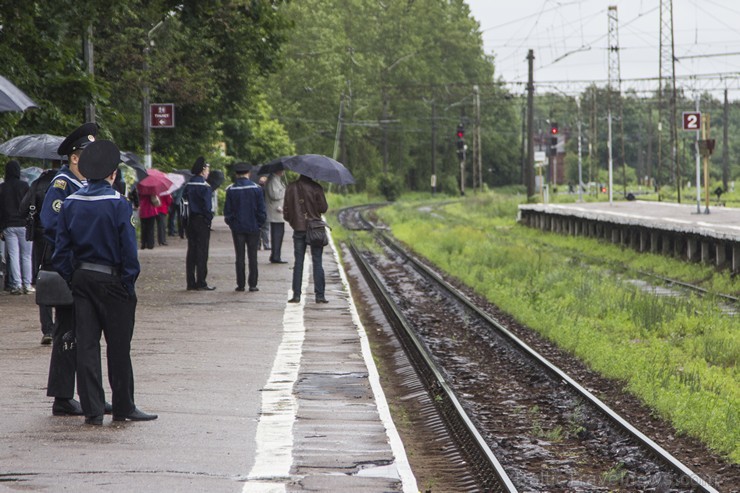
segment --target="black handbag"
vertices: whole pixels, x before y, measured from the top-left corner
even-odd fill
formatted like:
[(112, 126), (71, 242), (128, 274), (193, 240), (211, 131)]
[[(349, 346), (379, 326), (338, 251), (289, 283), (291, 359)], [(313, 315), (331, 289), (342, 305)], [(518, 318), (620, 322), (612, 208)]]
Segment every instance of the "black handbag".
[(66, 282), (57, 271), (39, 270), (36, 282), (36, 304), (50, 306), (63, 306), (73, 304), (73, 298), (71, 290)]
[(328, 236), (326, 230), (327, 224), (322, 220), (307, 220), (306, 240), (309, 245), (315, 247), (323, 247), (328, 245)]

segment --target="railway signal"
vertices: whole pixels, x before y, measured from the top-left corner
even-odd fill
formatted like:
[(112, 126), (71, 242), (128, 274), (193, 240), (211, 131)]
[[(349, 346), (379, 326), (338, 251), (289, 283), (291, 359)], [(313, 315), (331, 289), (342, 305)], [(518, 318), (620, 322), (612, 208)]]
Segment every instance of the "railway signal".
[(557, 149), (559, 132), (558, 123), (552, 121), (550, 131), (550, 144), (549, 148), (551, 156), (557, 156)]

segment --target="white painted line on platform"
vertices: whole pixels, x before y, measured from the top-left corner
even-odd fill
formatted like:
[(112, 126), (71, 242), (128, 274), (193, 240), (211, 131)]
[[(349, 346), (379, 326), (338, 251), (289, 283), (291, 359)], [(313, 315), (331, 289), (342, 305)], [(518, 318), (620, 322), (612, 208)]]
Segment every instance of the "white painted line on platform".
[[(352, 318), (356, 326), (360, 340), (363, 358), (368, 370), (369, 381), (376, 403), (381, 421), (385, 428), (394, 458), (395, 471), (373, 471), (377, 474), (383, 475), (397, 473), (401, 480), (404, 493), (417, 493), (419, 490), (408, 460), (403, 443), (392, 419), (387, 401), (379, 381), (379, 375), (372, 356), (366, 332), (360, 318), (352, 296), (351, 289), (345, 272), (335, 248), (332, 248), (335, 260), (339, 268), (340, 277), (345, 288), (349, 295), (349, 305)], [(364, 475), (371, 475), (366, 470)]]
[(256, 445), (255, 463), (250, 472), (243, 488), (243, 493), (284, 493), (286, 489), (286, 482), (291, 480), (290, 471), (292, 464), (293, 428), (298, 406), (292, 389), (297, 380), (305, 334), (304, 316), (305, 296), (311, 264), (308, 260), (304, 265), (302, 284), (303, 295), (300, 303), (286, 303), (283, 320), (283, 337), (276, 356), (271, 373), (262, 392), (262, 403), (255, 441)]

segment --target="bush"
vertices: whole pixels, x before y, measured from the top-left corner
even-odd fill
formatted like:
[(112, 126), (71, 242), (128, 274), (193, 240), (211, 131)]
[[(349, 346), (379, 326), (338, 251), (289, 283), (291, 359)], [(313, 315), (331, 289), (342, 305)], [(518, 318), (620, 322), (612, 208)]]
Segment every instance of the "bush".
[(379, 189), (380, 193), (384, 196), (387, 201), (392, 202), (398, 199), (401, 193), (402, 189), (401, 183), (390, 174), (386, 174), (380, 177)]

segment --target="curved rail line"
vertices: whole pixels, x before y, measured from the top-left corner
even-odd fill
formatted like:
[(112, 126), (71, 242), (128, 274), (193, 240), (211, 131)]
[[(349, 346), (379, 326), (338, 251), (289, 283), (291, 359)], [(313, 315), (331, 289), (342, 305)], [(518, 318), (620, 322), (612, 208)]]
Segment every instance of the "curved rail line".
[(411, 254), (395, 240), (385, 233), (377, 233), (378, 237), (390, 248), (407, 260), (421, 273), (435, 282), (450, 295), (457, 299), (469, 309), (505, 337), (522, 351), (527, 354), (556, 378), (569, 387), (584, 399), (600, 410), (614, 424), (652, 454), (657, 457), (679, 474), (689, 478), (698, 491), (716, 493), (718, 492), (703, 479), (648, 437), (638, 430), (595, 396), (589, 392), (564, 372), (534, 350), (482, 310), (464, 294), (443, 279), (441, 275), (431, 269)]

